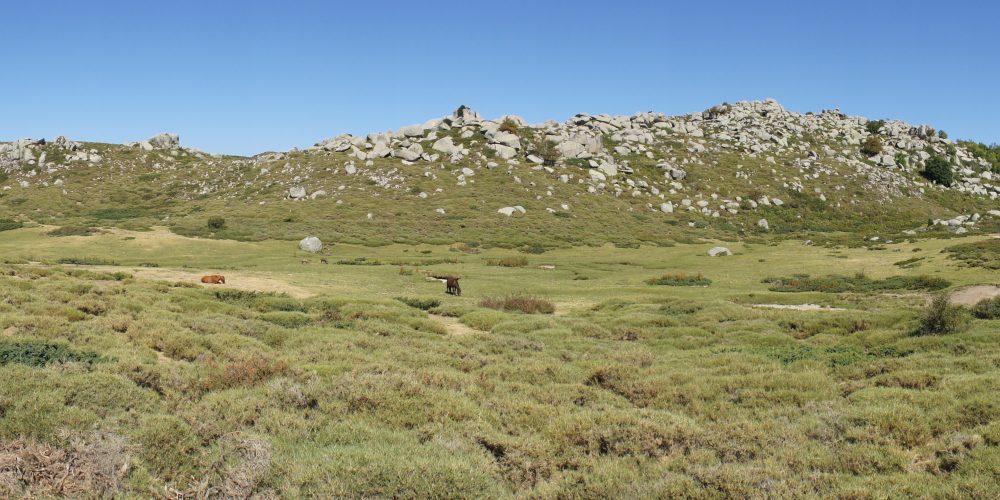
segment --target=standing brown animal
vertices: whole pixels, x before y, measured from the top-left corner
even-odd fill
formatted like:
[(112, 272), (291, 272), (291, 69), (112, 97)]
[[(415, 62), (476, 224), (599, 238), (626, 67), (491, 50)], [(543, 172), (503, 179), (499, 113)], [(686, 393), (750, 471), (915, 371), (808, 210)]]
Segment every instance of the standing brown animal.
[(461, 289), (459, 285), (459, 278), (455, 277), (446, 277), (446, 293), (458, 296), (462, 295), (461, 294)]
[(211, 284), (226, 284), (225, 277), (221, 275), (208, 275), (202, 277), (201, 280), (202, 283)]

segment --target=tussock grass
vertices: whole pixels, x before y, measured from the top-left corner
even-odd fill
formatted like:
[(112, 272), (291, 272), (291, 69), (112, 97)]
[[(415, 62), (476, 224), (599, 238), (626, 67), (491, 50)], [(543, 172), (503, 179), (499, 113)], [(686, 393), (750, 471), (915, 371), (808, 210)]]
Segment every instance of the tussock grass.
[(514, 294), (503, 297), (488, 297), (481, 300), (479, 306), (483, 307), (511, 312), (520, 312), (528, 314), (551, 314), (555, 311), (555, 307), (550, 301), (532, 296), (517, 294)]

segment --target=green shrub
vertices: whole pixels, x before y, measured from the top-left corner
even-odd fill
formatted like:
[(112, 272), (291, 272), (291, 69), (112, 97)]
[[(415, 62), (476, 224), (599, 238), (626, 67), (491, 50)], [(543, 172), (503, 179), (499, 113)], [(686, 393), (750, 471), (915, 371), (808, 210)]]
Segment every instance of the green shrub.
[(539, 134), (536, 139), (529, 144), (529, 148), (530, 154), (533, 154), (539, 157), (543, 160), (543, 164), (550, 166), (555, 164), (560, 159), (560, 154), (557, 148), (557, 144), (553, 141), (546, 139), (543, 134)]
[(87, 265), (96, 266), (100, 265), (107, 266), (115, 266), (119, 265), (116, 261), (94, 257), (69, 257), (57, 259), (57, 263), (61, 264), (76, 265)]
[(93, 352), (76, 351), (63, 344), (57, 344), (38, 341), (20, 341), (12, 342), (2, 341), (0, 345), (0, 365), (5, 365), (11, 363), (17, 363), (32, 366), (44, 366), (51, 363), (57, 363), (78, 362), (91, 364), (105, 361), (105, 359)]
[(441, 301), (437, 299), (431, 298), (398, 297), (395, 299), (411, 307), (427, 311), (428, 310), (435, 308), (441, 305)]
[(875, 135), (879, 134), (880, 130), (885, 124), (885, 120), (869, 120), (866, 124), (866, 129), (870, 134)]
[(375, 259), (370, 260), (365, 257), (357, 257), (353, 259), (345, 259), (336, 261), (335, 264), (342, 265), (360, 265), (375, 266), (382, 265), (382, 263)]
[(226, 227), (226, 222), (224, 218), (217, 216), (212, 216), (207, 221), (207, 228), (218, 231)]
[(258, 317), (262, 320), (280, 326), (293, 329), (303, 327), (308, 325), (313, 321), (309, 316), (300, 312), (290, 311), (276, 311), (262, 314)]
[(938, 155), (932, 155), (926, 162), (924, 170), (921, 173), (922, 176), (935, 183), (945, 186), (950, 186), (954, 178), (954, 174), (952, 166), (948, 160)]
[(528, 259), (524, 256), (509, 256), (507, 257), (487, 259), (486, 264), (491, 266), (508, 267), (524, 267), (528, 265)]
[(926, 309), (920, 325), (916, 333), (918, 335), (943, 335), (955, 333), (962, 331), (968, 325), (968, 319), (964, 310), (959, 307), (951, 305), (947, 294), (940, 294), (935, 297), (930, 305)]
[(1000, 240), (993, 239), (983, 241), (958, 245), (946, 248), (945, 251), (949, 253), (949, 258), (961, 261), (965, 266), (976, 267), (980, 267), (988, 269), (1000, 270)]
[(958, 141), (958, 144), (969, 150), (975, 157), (983, 159), (990, 163), (992, 171), (1000, 174), (1000, 144), (984, 145), (986, 144), (970, 141)]
[(926, 275), (914, 276), (895, 276), (880, 280), (874, 280), (860, 273), (853, 276), (831, 275), (820, 277), (813, 277), (803, 274), (779, 278), (766, 278), (762, 282), (770, 284), (769, 290), (780, 292), (819, 292), (832, 293), (855, 292), (861, 293), (900, 290), (919, 290), (934, 291), (946, 288), (952, 284), (945, 279)]
[(984, 299), (978, 302), (972, 309), (972, 313), (976, 318), (983, 319), (1000, 319), (1000, 296)]
[(483, 307), (511, 312), (520, 312), (528, 314), (552, 314), (556, 308), (550, 301), (526, 295), (510, 295), (505, 297), (489, 297), (485, 298), (480, 301), (480, 306)]
[(880, 137), (876, 135), (872, 135), (865, 140), (862, 144), (860, 151), (867, 156), (874, 156), (882, 153), (884, 149), (882, 141)]
[(948, 134), (943, 130), (939, 130), (937, 134), (939, 138), (943, 139), (947, 139), (948, 138)]
[(702, 273), (693, 274), (681, 273), (673, 273), (669, 274), (665, 274), (659, 277), (646, 280), (646, 284), (655, 285), (678, 286), (707, 286), (711, 284), (711, 280), (703, 276)]
[(45, 233), (46, 235), (54, 237), (77, 236), (88, 236), (96, 233), (97, 231), (95, 228), (82, 226), (63, 226)]
[(517, 135), (519, 131), (519, 127), (516, 122), (512, 119), (508, 117), (503, 120), (500, 125), (498, 129), (499, 131), (506, 132)]
[(19, 229), (23, 227), (23, 223), (9, 219), (0, 219), (0, 231), (5, 231), (10, 230)]

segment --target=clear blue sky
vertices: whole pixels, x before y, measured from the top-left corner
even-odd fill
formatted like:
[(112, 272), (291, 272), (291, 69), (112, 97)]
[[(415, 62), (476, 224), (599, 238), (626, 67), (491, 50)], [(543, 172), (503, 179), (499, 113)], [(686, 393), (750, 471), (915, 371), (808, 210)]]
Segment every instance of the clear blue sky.
[(1000, 7), (997, 2), (855, 1), (692, 2), (646, 1), (314, 1), (98, 1), (0, 0), (0, 140), (66, 135), (79, 140), (127, 143), (165, 130), (181, 134), (182, 144), (215, 152), (248, 154), (306, 146), (337, 133), (385, 130), (442, 116), (463, 103), (490, 117), (516, 113), (531, 121), (564, 120), (579, 112), (625, 114), (649, 110), (675, 114), (701, 110), (719, 102), (774, 97), (791, 110), (806, 111), (837, 107), (847, 113), (925, 123), (946, 130), (953, 137), (1000, 143)]

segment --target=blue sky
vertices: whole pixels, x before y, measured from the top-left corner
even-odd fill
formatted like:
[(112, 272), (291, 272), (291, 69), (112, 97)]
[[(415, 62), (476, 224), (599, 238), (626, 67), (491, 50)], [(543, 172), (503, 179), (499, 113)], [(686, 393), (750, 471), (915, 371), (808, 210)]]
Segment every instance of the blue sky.
[(180, 133), (183, 144), (213, 152), (244, 154), (306, 146), (342, 132), (363, 133), (390, 129), (444, 115), (463, 103), (490, 117), (516, 113), (533, 122), (566, 119), (578, 112), (624, 114), (650, 110), (678, 114), (704, 109), (719, 102), (774, 97), (791, 110), (812, 111), (837, 107), (848, 114), (901, 119), (946, 130), (953, 137), (1000, 143), (1000, 6), (995, 2), (854, 1), (694, 2), (644, 1), (381, 1), (377, 2), (273, 1), (0, 1), (0, 140), (65, 135), (78, 140), (127, 143), (164, 131)]

